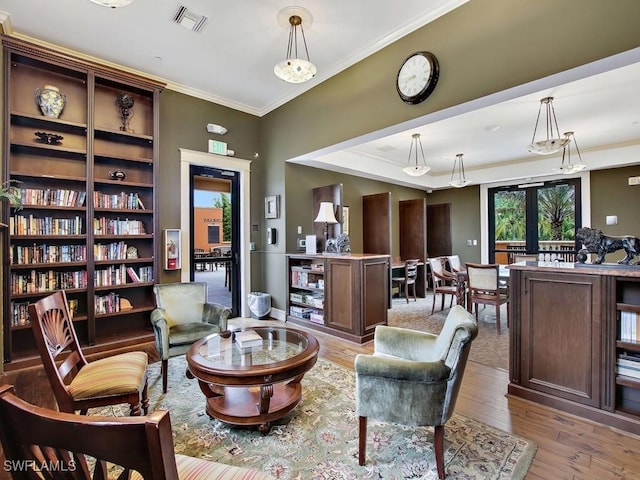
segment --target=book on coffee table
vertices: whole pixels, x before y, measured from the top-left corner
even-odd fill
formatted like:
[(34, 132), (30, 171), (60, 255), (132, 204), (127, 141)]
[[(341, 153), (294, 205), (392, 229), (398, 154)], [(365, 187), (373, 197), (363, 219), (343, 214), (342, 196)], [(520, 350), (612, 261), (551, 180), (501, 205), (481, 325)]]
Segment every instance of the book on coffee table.
[(262, 346), (263, 338), (259, 334), (252, 330), (241, 331), (235, 332), (235, 340), (240, 348), (247, 348), (257, 346)]

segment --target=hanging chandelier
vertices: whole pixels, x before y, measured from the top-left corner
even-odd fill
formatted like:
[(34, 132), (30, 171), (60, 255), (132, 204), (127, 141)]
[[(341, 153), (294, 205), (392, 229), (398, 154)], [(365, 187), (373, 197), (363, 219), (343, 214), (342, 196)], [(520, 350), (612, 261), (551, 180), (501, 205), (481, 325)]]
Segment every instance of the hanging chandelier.
[[(274, 70), (275, 75), (286, 82), (293, 83), (303, 83), (313, 78), (317, 72), (316, 66), (310, 62), (306, 39), (303, 26), (304, 22), (307, 26), (311, 25), (312, 16), (309, 11), (301, 7), (286, 7), (278, 13), (279, 24), (289, 25), (289, 36), (286, 54), (286, 58), (275, 65)], [(298, 55), (298, 28), (302, 38), (306, 60)]]
[[(541, 99), (538, 114), (535, 125), (531, 144), (527, 147), (529, 152), (544, 155), (549, 155), (560, 151), (569, 141), (567, 138), (560, 137), (558, 125), (553, 104), (553, 97), (546, 97)], [(545, 117), (546, 139), (536, 141), (536, 137), (537, 129), (539, 124), (543, 106), (544, 106)]]
[[(568, 174), (574, 174), (583, 170), (586, 169), (586, 165), (582, 161), (581, 155), (573, 132), (572, 131), (564, 133), (565, 138), (569, 140), (563, 150), (562, 161), (560, 166), (553, 169), (555, 173)], [(572, 163), (571, 158), (571, 144), (573, 140), (579, 161), (576, 163)]]
[(466, 179), (463, 161), (463, 154), (461, 153), (456, 155), (456, 159), (454, 160), (454, 164), (451, 175), (451, 178), (448, 184), (456, 188), (461, 188), (471, 183)]
[(126, 6), (133, 2), (135, 0), (90, 0), (90, 1), (99, 5), (112, 8), (116, 8)]
[[(411, 146), (410, 147), (407, 166), (403, 168), (403, 172), (411, 176), (420, 176), (425, 174), (431, 170), (431, 168), (427, 166), (421, 141), (421, 135), (415, 132), (412, 136)], [(422, 160), (422, 165), (419, 165), (418, 158), (418, 146), (420, 149)], [(412, 165), (412, 151), (414, 154), (414, 161)]]

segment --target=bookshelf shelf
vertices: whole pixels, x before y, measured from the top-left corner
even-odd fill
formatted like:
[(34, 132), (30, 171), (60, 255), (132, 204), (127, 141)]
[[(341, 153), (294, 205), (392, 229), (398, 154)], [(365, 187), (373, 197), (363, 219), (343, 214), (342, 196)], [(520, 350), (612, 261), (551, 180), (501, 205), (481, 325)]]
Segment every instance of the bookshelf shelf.
[[(164, 84), (77, 58), (20, 39), (2, 36), (5, 77), (4, 118), (3, 181), (16, 180), (25, 197), (20, 211), (5, 205), (1, 216), (7, 225), (8, 240), (3, 247), (4, 262), (3, 281), (11, 293), (3, 299), (4, 312), (15, 312), (5, 318), (4, 354), (5, 371), (26, 367), (39, 363), (27, 318), (24, 325), (11, 325), (25, 304), (49, 294), (69, 275), (82, 276), (82, 288), (64, 288), (75, 309), (74, 320), (82, 319), (83, 327), (78, 330), (80, 343), (90, 346), (86, 354), (138, 347), (140, 342), (154, 342), (148, 313), (155, 307), (152, 287), (158, 276), (158, 220), (155, 214), (158, 156), (159, 96)], [(55, 85), (65, 94), (66, 102), (59, 118), (44, 117), (34, 98), (34, 91), (44, 85)], [(130, 131), (121, 130), (123, 121), (114, 100), (122, 91), (133, 96), (135, 115), (131, 116)], [(97, 256), (93, 247), (103, 242), (121, 242), (134, 253), (113, 259)], [(42, 260), (42, 252), (72, 247), (84, 247), (83, 259), (69, 262), (55, 258), (51, 261)], [(126, 266), (145, 271), (145, 281), (134, 283), (122, 271)], [(124, 301), (135, 307), (112, 313), (100, 313), (102, 308), (121, 310), (114, 302)], [(114, 178), (114, 172), (124, 172), (122, 181)], [(112, 280), (107, 273), (112, 271), (121, 276)], [(40, 282), (34, 288), (32, 278)], [(110, 282), (123, 284), (102, 286)]]

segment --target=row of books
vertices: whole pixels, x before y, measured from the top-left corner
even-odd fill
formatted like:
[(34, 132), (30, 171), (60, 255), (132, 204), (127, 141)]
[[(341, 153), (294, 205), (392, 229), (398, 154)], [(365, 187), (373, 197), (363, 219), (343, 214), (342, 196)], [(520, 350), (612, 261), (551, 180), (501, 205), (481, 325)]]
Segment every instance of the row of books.
[(21, 200), (24, 205), (39, 206), (83, 207), (86, 200), (86, 191), (80, 191), (64, 189), (47, 189), (21, 188)]
[(138, 193), (132, 193), (122, 192), (118, 194), (109, 194), (96, 191), (93, 195), (94, 201), (94, 207), (99, 208), (130, 209), (146, 209)]
[(305, 271), (293, 269), (291, 271), (291, 285), (294, 286), (316, 288), (324, 288), (324, 279), (317, 276), (320, 274), (312, 272), (309, 268), (309, 271)]
[(119, 294), (114, 292), (108, 293), (110, 294), (100, 296), (96, 295), (94, 299), (95, 311), (96, 314), (103, 314), (116, 313), (121, 311), (121, 299)]
[(78, 271), (56, 271), (52, 270), (46, 271), (40, 271), (32, 270), (25, 273), (11, 273), (10, 283), (11, 294), (21, 294), (45, 292), (66, 289), (83, 289), (87, 287), (87, 274), (86, 270)]
[(134, 268), (124, 265), (117, 266), (110, 266), (106, 268), (97, 270), (94, 273), (94, 284), (96, 287), (105, 286), (112, 286), (123, 285), (127, 283), (135, 283), (151, 281), (153, 275), (152, 271), (152, 267), (140, 267), (137, 272)]
[(83, 234), (83, 217), (77, 216), (73, 218), (36, 217), (32, 215), (27, 216), (19, 215), (14, 215), (10, 217), (9, 232), (12, 235), (79, 235)]
[(627, 311), (620, 311), (620, 340), (625, 341), (636, 341), (640, 340), (640, 316), (637, 312)]
[(94, 234), (99, 235), (137, 235), (146, 233), (144, 223), (138, 220), (100, 217), (102, 218), (95, 218), (93, 223), (94, 229)]
[(35, 244), (31, 246), (11, 245), (11, 263), (15, 265), (41, 264), (52, 263), (85, 262), (87, 259), (87, 249), (86, 245), (65, 245)]
[(117, 260), (124, 260), (128, 258), (127, 255), (128, 246), (126, 242), (120, 241), (107, 244), (103, 244), (99, 243), (94, 245), (94, 261)]
[(619, 354), (616, 360), (616, 372), (618, 375), (622, 375), (634, 378), (640, 379), (640, 358), (639, 354), (635, 353), (623, 353)]

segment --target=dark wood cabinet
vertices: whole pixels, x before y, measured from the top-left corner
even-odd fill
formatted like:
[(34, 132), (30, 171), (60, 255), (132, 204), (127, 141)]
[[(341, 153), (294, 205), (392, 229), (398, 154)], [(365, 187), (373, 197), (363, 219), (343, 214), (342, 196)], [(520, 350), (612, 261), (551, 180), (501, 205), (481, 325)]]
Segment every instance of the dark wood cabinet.
[(376, 325), (387, 324), (389, 281), (389, 255), (287, 255), (289, 278), (288, 285), (287, 320), (296, 323), (360, 343), (372, 340)]
[[(90, 353), (127, 347), (154, 340), (148, 316), (155, 305), (151, 288), (158, 276), (157, 219), (155, 214), (158, 153), (158, 102), (162, 84), (3, 36), (5, 97), (4, 122), (3, 180), (13, 182), (22, 190), (23, 208), (3, 207), (3, 218), (8, 226), (3, 231), (3, 281), (5, 294), (3, 302), (5, 369), (12, 369), (39, 363), (25, 306), (59, 288), (67, 292), (80, 340)], [(64, 106), (59, 116), (46, 116), (37, 103), (37, 93), (54, 86), (64, 97)], [(124, 93), (134, 101), (127, 129), (115, 98)]]
[[(637, 267), (611, 265), (593, 266), (579, 266), (572, 264), (549, 264), (542, 262), (528, 262), (527, 266), (511, 265), (510, 371), (509, 393), (640, 435), (640, 374), (625, 375), (619, 371), (620, 359), (631, 358), (632, 365), (640, 365), (640, 333), (638, 317), (640, 310), (640, 272)], [(635, 327), (634, 339), (628, 336), (623, 325), (630, 316)]]

